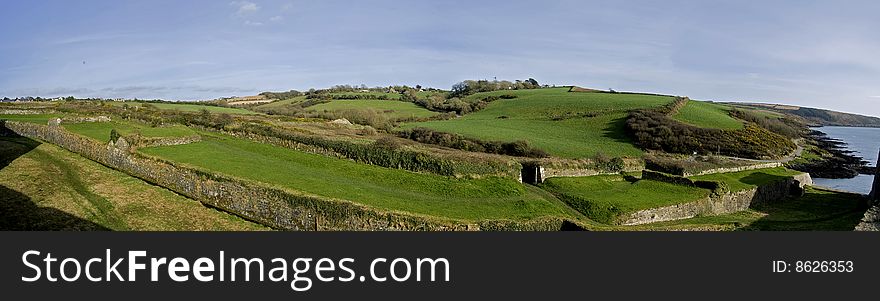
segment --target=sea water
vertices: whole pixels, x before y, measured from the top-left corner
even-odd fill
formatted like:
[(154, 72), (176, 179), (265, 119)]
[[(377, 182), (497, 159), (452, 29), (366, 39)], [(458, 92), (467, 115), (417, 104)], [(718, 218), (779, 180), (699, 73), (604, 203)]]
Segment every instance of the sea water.
[[(828, 126), (815, 129), (817, 130), (826, 133), (828, 137), (840, 140), (846, 143), (846, 149), (854, 151), (854, 155), (861, 157), (868, 161), (870, 166), (876, 166), (878, 159), (878, 150), (880, 150), (880, 128), (841, 127)], [(815, 185), (840, 190), (866, 194), (870, 193), (874, 176), (870, 175), (860, 175), (851, 179), (836, 179), (814, 178)]]

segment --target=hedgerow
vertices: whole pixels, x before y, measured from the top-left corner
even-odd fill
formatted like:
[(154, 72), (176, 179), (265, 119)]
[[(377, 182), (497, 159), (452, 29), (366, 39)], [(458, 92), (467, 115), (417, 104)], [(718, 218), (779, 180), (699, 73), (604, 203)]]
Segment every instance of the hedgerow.
[(635, 144), (645, 149), (658, 150), (672, 153), (689, 154), (693, 153), (704, 154), (710, 154), (714, 153), (723, 155), (757, 159), (764, 158), (777, 158), (785, 156), (795, 149), (795, 145), (790, 139), (763, 128), (754, 123), (747, 123), (743, 129), (733, 130), (702, 128), (681, 123), (671, 118), (665, 110), (638, 110), (630, 112), (626, 122), (626, 131), (633, 139)]

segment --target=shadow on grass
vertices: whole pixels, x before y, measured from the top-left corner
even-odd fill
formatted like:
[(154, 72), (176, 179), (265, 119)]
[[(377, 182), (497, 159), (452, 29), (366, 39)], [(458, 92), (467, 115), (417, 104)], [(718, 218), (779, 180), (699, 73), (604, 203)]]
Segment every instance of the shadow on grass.
[(41, 144), (40, 142), (15, 134), (4, 127), (2, 119), (0, 122), (0, 171), (7, 166), (13, 161), (25, 154), (26, 154)]
[(808, 188), (805, 195), (799, 198), (791, 197), (779, 202), (772, 202), (754, 206), (750, 209), (767, 215), (742, 228), (742, 230), (781, 231), (852, 231), (862, 218), (868, 207), (867, 199), (863, 195), (828, 191)]
[(749, 175), (740, 179), (740, 182), (751, 185), (760, 186), (769, 183), (779, 181), (784, 181), (792, 177), (786, 176), (773, 175), (761, 172), (757, 172)]
[(90, 221), (75, 216), (60, 210), (48, 207), (40, 207), (36, 204), (27, 196), (19, 192), (2, 185), (0, 185), (0, 230), (7, 231), (57, 231), (62, 230), (69, 231), (73, 230), (84, 231), (106, 231), (110, 229)]
[(605, 138), (608, 138), (621, 143), (632, 143), (632, 140), (626, 132), (626, 122), (627, 116), (615, 119), (614, 119), (603, 129), (604, 133), (601, 135)]
[[(110, 229), (93, 222), (75, 216), (63, 211), (54, 208), (38, 206), (26, 195), (0, 184), (0, 230), (9, 231), (32, 230), (89, 230), (93, 231)], [(11, 133), (0, 122), (0, 170), (6, 168), (10, 163), (31, 151), (42, 143), (37, 141)]]

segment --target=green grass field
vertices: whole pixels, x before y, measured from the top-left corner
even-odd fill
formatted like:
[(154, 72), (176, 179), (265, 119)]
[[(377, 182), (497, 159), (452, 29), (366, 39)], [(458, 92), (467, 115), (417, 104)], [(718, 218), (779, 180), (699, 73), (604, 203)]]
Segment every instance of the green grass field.
[(116, 129), (121, 135), (129, 135), (137, 132), (146, 137), (179, 137), (195, 135), (195, 131), (187, 127), (181, 125), (177, 125), (165, 127), (149, 127), (151, 126), (132, 122), (126, 122), (114, 121), (112, 122), (93, 122), (70, 124), (61, 123), (64, 128), (72, 132), (103, 142), (109, 141), (111, 129)]
[(50, 119), (61, 117), (61, 114), (4, 114), (0, 116), (0, 120), (5, 120), (25, 122), (46, 125)]
[(614, 223), (619, 216), (645, 209), (655, 208), (696, 201), (708, 197), (711, 191), (705, 189), (676, 185), (658, 181), (642, 180), (631, 182), (618, 175), (602, 176), (553, 178), (547, 179), (541, 187), (553, 193), (576, 210), (594, 220), (605, 223)]
[(427, 117), (436, 115), (439, 113), (430, 111), (413, 103), (394, 100), (334, 100), (330, 102), (308, 107), (309, 111), (330, 111), (353, 110), (361, 110), (370, 109), (392, 118)]
[(207, 110), (213, 113), (218, 113), (237, 114), (246, 115), (261, 114), (259, 113), (239, 108), (231, 108), (205, 105), (181, 103), (182, 104), (168, 103), (150, 103), (128, 102), (110, 102), (112, 105), (121, 106), (126, 104), (130, 106), (139, 106), (150, 105), (163, 110), (175, 110), (187, 112), (197, 112), (203, 110)]
[(697, 101), (691, 100), (674, 117), (677, 121), (700, 127), (708, 128), (729, 129), (733, 130), (743, 128), (743, 123), (729, 115), (729, 108), (725, 106), (709, 102)]
[(782, 180), (795, 175), (801, 174), (802, 172), (790, 170), (783, 167), (777, 167), (779, 168), (763, 169), (731, 173), (715, 174), (691, 177), (690, 179), (696, 180), (715, 181), (727, 184), (731, 191), (740, 191), (749, 189), (772, 182)]
[(514, 180), (496, 178), (482, 179), (457, 179), (379, 167), (318, 155), (299, 152), (284, 148), (223, 136), (207, 136), (203, 142), (183, 145), (141, 149), (143, 153), (221, 173), (324, 196), (353, 201), (378, 208), (466, 220), (497, 219), (525, 219), (543, 216), (560, 216), (568, 212), (558, 200), (550, 199), (536, 188), (520, 184)]
[[(468, 114), (462, 117), (449, 120), (405, 124), (403, 128), (425, 127), (440, 131), (456, 133), (474, 138), (505, 141), (525, 140), (555, 156), (570, 158), (592, 157), (599, 152), (615, 156), (641, 156), (643, 152), (631, 144), (629, 137), (624, 133), (624, 124), (627, 110), (661, 106), (672, 101), (670, 97), (656, 96), (601, 93), (570, 93), (566, 87), (547, 89), (490, 92), (476, 94), (468, 97), (477, 99), (493, 95), (513, 94), (518, 98), (506, 100), (496, 100), (483, 110)], [(558, 120), (552, 120), (560, 115), (575, 116)], [(597, 117), (581, 117), (595, 113)]]

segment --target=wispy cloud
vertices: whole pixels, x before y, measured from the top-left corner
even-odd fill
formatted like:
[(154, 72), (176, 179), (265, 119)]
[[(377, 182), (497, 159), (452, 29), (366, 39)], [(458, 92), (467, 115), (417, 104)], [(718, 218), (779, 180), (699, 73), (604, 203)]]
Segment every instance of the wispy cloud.
[(236, 13), (240, 16), (249, 15), (255, 13), (260, 10), (260, 6), (255, 3), (247, 1), (234, 1), (229, 4), (238, 8)]

